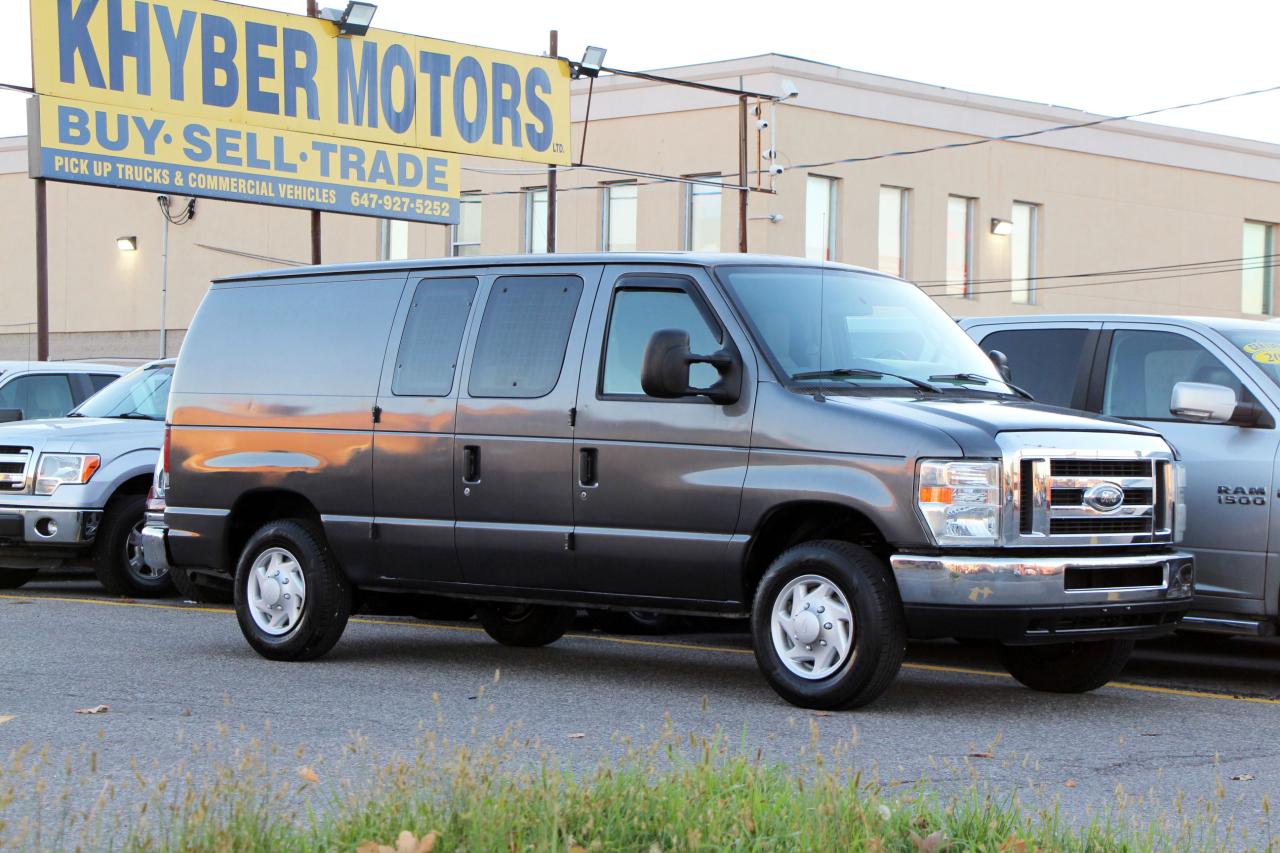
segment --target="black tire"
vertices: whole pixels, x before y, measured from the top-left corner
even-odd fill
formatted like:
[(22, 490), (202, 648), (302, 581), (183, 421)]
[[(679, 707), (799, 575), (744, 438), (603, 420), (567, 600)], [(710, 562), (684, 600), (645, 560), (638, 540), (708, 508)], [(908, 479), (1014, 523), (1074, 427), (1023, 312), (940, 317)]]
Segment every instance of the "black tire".
[(34, 578), (39, 570), (31, 569), (16, 569), (0, 568), (0, 590), (12, 590), (20, 588)]
[[(238, 562), (234, 585), (235, 612), (243, 634), (255, 651), (269, 660), (288, 661), (313, 660), (326, 654), (341, 637), (351, 613), (352, 587), (340, 568), (317, 523), (300, 520), (278, 520), (264, 525), (248, 541)], [(273, 549), (284, 551), (299, 565), (306, 586), (299, 618), (283, 634), (273, 635), (259, 626), (250, 610), (249, 582), (256, 559)]]
[(590, 610), (588, 615), (594, 627), (604, 632), (623, 635), (656, 635), (668, 633), (673, 629), (675, 621), (670, 615), (648, 611), (633, 610), (625, 611), (603, 610)]
[(486, 603), (477, 607), (477, 614), (482, 626), (491, 638), (504, 645), (519, 647), (535, 647), (548, 645), (561, 638), (570, 628), (576, 613), (574, 608), (530, 604)]
[(1005, 646), (1003, 650), (1004, 663), (1009, 673), (1024, 686), (1037, 691), (1056, 693), (1086, 693), (1102, 687), (1120, 674), (1128, 660), (1134, 646), (1134, 640), (1115, 639), (1086, 642), (1072, 642), (1047, 645)]
[(208, 604), (231, 604), (234, 598), (232, 578), (227, 577), (213, 578), (205, 574), (188, 572), (185, 568), (171, 567), (170, 577), (178, 593), (184, 600)]
[(114, 496), (107, 504), (94, 541), (92, 559), (95, 575), (105, 589), (115, 595), (146, 598), (169, 595), (176, 589), (167, 571), (146, 566), (139, 537), (144, 521), (146, 498), (139, 493)]
[[(905, 655), (907, 632), (901, 600), (885, 564), (866, 549), (842, 541), (820, 540), (796, 545), (779, 556), (767, 570), (757, 589), (751, 620), (753, 643), (758, 664), (767, 681), (784, 699), (800, 707), (823, 710), (849, 709), (867, 705), (883, 693), (896, 677)], [(815, 575), (833, 584), (846, 599), (852, 612), (852, 651), (833, 673), (816, 680), (791, 671), (776, 647), (773, 634), (773, 611), (789, 583), (806, 575)]]

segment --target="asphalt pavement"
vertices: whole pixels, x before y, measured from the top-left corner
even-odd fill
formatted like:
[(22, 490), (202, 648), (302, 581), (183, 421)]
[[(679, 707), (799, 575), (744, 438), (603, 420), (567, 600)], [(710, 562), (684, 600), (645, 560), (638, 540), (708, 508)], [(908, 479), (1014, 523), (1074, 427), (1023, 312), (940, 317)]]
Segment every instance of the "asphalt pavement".
[[(978, 781), (1038, 806), (1060, 801), (1067, 814), (1081, 817), (1123, 803), (1126, 814), (1176, 818), (1199, 802), (1213, 802), (1221, 823), (1259, 843), (1268, 832), (1264, 801), (1280, 801), (1280, 642), (1176, 638), (1142, 645), (1119, 683), (1082, 697), (1040, 694), (1024, 689), (1002, 672), (992, 651), (944, 642), (913, 645), (898, 681), (877, 703), (853, 713), (813, 714), (783, 703), (760, 678), (745, 633), (703, 630), (653, 638), (618, 637), (582, 629), (543, 649), (499, 647), (473, 623), (427, 623), (410, 617), (354, 617), (341, 643), (322, 661), (299, 664), (270, 663), (249, 650), (229, 609), (167, 601), (139, 602), (108, 598), (89, 581), (40, 582), (0, 597), (0, 758), (41, 759), (57, 771), (42, 794), (45, 811), (61, 789), (76, 804), (102, 794), (79, 770), (90, 761), (95, 779), (117, 779), (118, 810), (129, 811), (125, 782), (179, 766), (223, 760), (254, 743), (267, 744), (267, 761), (288, 775), (304, 764), (326, 778), (358, 778), (390, 757), (411, 755), (425, 730), (459, 743), (480, 743), (508, 728), (553, 748), (569, 765), (588, 767), (673, 731), (677, 736), (722, 734), (736, 745), (803, 770), (820, 751), (893, 787), (925, 783), (944, 794)], [(32, 807), (20, 790), (13, 815)], [(99, 714), (76, 713), (102, 705), (109, 709)]]

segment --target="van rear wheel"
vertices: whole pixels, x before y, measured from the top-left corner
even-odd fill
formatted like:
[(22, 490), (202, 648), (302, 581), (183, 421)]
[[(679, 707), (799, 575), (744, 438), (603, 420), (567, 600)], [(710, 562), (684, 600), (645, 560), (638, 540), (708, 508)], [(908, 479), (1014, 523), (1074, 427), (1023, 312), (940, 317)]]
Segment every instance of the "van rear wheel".
[(800, 707), (825, 710), (856, 708), (870, 703), (887, 689), (900, 669), (906, 651), (906, 625), (902, 605), (885, 563), (865, 549), (843, 541), (822, 540), (799, 544), (780, 555), (767, 570), (757, 590), (751, 618), (753, 642), (757, 663), (768, 682), (784, 699)]
[(0, 590), (11, 590), (20, 588), (34, 578), (39, 570), (31, 569), (12, 569), (0, 568)]
[(237, 567), (234, 591), (237, 620), (247, 641), (262, 656), (272, 660), (291, 661), (311, 660), (323, 656), (335, 645), (345, 629), (351, 612), (352, 590), (316, 523), (298, 520), (282, 520), (266, 524), (253, 535), (245, 546)]
[(477, 607), (477, 614), (483, 628), (491, 638), (504, 645), (519, 647), (535, 647), (547, 645), (561, 638), (571, 626), (575, 613), (574, 608), (518, 603), (487, 603)]
[(1004, 664), (1009, 673), (1023, 685), (1037, 691), (1057, 693), (1085, 693), (1101, 688), (1121, 673), (1129, 658), (1134, 646), (1134, 640), (1114, 639), (1101, 641), (1058, 643), (1048, 645), (1008, 646), (1003, 647)]

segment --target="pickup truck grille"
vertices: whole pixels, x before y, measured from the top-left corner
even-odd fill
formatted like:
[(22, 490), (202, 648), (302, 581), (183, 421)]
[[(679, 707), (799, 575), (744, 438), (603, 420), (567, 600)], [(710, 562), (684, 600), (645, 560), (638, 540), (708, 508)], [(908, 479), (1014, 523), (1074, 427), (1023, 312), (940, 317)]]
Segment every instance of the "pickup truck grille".
[(1167, 542), (1172, 541), (1173, 494), (1171, 462), (1160, 458), (1118, 459), (1092, 458), (1031, 458), (1024, 456), (1009, 470), (1018, 477), (1011, 514), (1018, 520), (1018, 538), (1023, 544), (1116, 545)]
[(27, 486), (29, 470), (32, 458), (32, 448), (9, 446), (0, 446), (0, 494), (23, 492)]

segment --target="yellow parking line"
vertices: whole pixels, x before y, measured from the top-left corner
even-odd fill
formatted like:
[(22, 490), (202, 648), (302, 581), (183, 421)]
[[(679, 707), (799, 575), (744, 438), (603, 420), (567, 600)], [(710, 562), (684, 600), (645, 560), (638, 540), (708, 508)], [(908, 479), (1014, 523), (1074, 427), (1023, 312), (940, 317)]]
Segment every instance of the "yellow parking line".
[[(163, 604), (136, 601), (83, 598), (64, 596), (40, 596), (0, 594), (0, 600), (12, 600), (32, 602), (52, 600), (60, 602), (228, 615), (235, 612), (229, 608)], [(1224, 693), (1123, 682), (1112, 682), (1105, 688), (1182, 697), (1280, 706), (1280, 699), (1245, 696)], [(752, 649), (630, 638), (596, 634), (570, 633), (566, 638), (625, 645), (689, 651), (753, 655)], [(483, 627), (415, 621), (410, 622), (354, 616), (350, 621), (361, 624), (417, 629), (483, 633)], [(907, 662), (903, 664), (903, 669), (1006, 679), (1013, 678), (1006, 672), (946, 665)], [(8, 722), (9, 718), (0, 717), (0, 723)]]
[(12, 715), (0, 715), (0, 725), (7, 723), (16, 718)]

